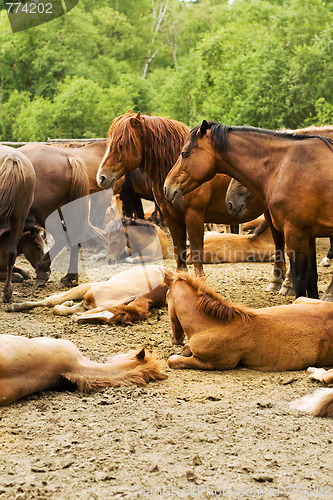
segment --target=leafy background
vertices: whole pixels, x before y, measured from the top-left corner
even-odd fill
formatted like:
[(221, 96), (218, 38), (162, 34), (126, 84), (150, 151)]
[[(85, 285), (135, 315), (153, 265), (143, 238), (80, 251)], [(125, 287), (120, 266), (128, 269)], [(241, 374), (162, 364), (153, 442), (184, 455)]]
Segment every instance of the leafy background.
[(204, 119), (212, 119), (232, 125), (250, 125), (274, 129), (283, 127), (292, 128), (333, 123), (333, 1), (327, 0), (200, 0), (190, 2), (175, 0), (81, 0), (75, 8), (62, 17), (33, 29), (13, 34), (3, 4), (0, 0), (0, 140), (31, 141), (62, 137), (79, 138), (105, 136), (112, 118), (129, 110), (170, 117), (194, 126)]

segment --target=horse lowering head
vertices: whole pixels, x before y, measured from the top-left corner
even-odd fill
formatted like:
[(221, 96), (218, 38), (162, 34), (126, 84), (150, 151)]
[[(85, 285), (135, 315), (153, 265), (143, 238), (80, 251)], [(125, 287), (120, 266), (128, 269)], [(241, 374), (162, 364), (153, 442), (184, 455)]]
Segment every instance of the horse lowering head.
[(123, 176), (127, 171), (134, 170), (140, 166), (142, 161), (142, 145), (141, 138), (142, 118), (140, 112), (135, 115), (129, 110), (127, 113), (114, 119), (109, 129), (105, 153), (98, 170), (96, 178), (98, 186), (103, 189), (107, 189), (113, 186), (116, 180)]
[[(226, 207), (229, 213), (233, 215), (241, 217), (245, 214), (250, 203), (255, 197), (253, 193), (239, 182), (235, 179), (231, 179), (226, 195), (225, 202), (226, 200)], [(263, 212), (266, 208), (263, 204)]]
[(191, 192), (203, 183), (213, 178), (215, 174), (215, 159), (217, 154), (212, 142), (211, 130), (214, 122), (208, 122), (204, 120), (201, 125), (196, 127), (191, 130), (188, 136), (177, 161), (167, 176), (164, 185), (164, 192), (167, 199), (176, 205), (184, 195)]

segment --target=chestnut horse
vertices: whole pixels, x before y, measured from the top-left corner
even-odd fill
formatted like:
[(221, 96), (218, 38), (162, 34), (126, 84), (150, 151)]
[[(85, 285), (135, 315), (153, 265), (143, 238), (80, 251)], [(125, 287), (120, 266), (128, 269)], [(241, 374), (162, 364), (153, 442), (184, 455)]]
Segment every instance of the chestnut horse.
[(194, 127), (190, 133), (177, 162), (166, 178), (165, 185), (165, 194), (170, 201), (176, 201), (219, 173), (224, 173), (232, 176), (251, 190), (260, 201), (267, 206), (274, 227), (284, 235), (288, 254), (291, 264), (292, 278), (296, 297), (303, 296), (318, 298), (317, 275), (315, 241), (317, 237), (333, 236), (333, 219), (332, 215), (333, 193), (331, 186), (333, 182), (333, 156), (329, 138), (313, 135), (297, 135), (247, 127), (228, 127), (215, 122), (208, 122), (204, 120), (201, 126)]
[[(90, 224), (89, 216), (89, 192), (96, 188), (95, 183), (91, 184), (93, 177), (89, 169), (92, 163), (92, 154), (88, 146), (76, 149), (62, 148), (56, 148), (31, 143), (18, 149), (27, 156), (33, 165), (36, 175), (36, 186), (30, 211), (41, 225), (45, 227), (46, 219), (54, 212), (58, 210), (66, 204), (81, 198), (80, 205), (77, 209), (78, 214), (71, 213), (73, 219), (76, 214), (80, 216), (82, 240), (95, 237), (99, 240), (101, 236), (101, 231)], [(78, 246), (76, 244), (72, 248), (68, 274), (61, 279), (61, 283), (66, 286), (77, 282), (78, 276)], [(43, 285), (48, 279), (50, 273), (51, 257), (48, 251), (37, 266), (37, 285)], [(59, 233), (57, 224), (54, 230), (55, 244), (51, 251), (55, 255), (61, 250), (66, 242), (63, 232)], [(98, 145), (99, 157), (102, 158), (102, 148), (105, 150), (105, 145), (94, 143)], [(87, 149), (89, 153), (89, 161), (84, 159), (83, 151)], [(95, 159), (95, 174), (97, 169), (97, 163)], [(93, 153), (98, 156), (95, 148)]]
[(172, 329), (172, 344), (182, 344), (185, 336), (190, 340), (184, 355), (172, 355), (167, 362), (171, 368), (185, 368), (215, 370), (230, 370), (240, 366), (263, 371), (302, 370), (310, 365), (319, 367), (333, 364), (333, 304), (305, 298), (294, 304), (257, 309), (251, 309), (241, 305), (232, 304), (219, 296), (206, 285), (203, 278), (192, 278), (186, 273), (181, 273), (172, 277), (166, 275), (165, 280), (169, 287), (167, 298), (169, 313)]
[[(276, 247), (276, 256), (272, 280), (268, 286), (266, 291), (278, 291), (283, 295), (294, 294), (290, 270), (284, 282), (285, 272), (285, 244), (283, 235), (273, 227), (268, 211), (266, 213), (266, 219), (270, 226)], [(240, 215), (246, 211), (248, 206), (255, 197), (252, 192), (235, 179), (231, 179), (226, 196), (226, 203), (228, 211), (234, 215)], [(317, 134), (333, 139), (333, 128), (329, 126), (318, 127), (312, 126), (307, 128), (284, 131), (293, 134), (303, 134), (310, 135)], [(326, 261), (331, 258), (333, 247), (333, 238), (331, 238), (330, 249), (327, 256)], [(267, 206), (263, 205), (263, 209), (266, 210)], [(333, 297), (332, 289), (330, 300)], [(330, 294), (326, 292), (328, 296)]]
[(162, 362), (153, 354), (146, 353), (144, 347), (137, 350), (132, 350), (126, 354), (119, 354), (115, 356), (107, 363), (94, 362), (83, 356), (77, 347), (71, 341), (44, 337), (30, 338), (4, 334), (0, 338), (0, 406), (6, 406), (28, 395), (45, 390), (63, 390), (74, 389), (86, 393), (101, 390), (107, 387), (129, 386), (133, 385), (142, 386), (152, 380), (163, 380), (168, 377), (161, 372)]
[(210, 222), (230, 224), (238, 224), (254, 219), (262, 212), (261, 205), (259, 211), (255, 202), (244, 217), (235, 217), (230, 215), (225, 206), (225, 194), (230, 180), (229, 176), (219, 176), (186, 197), (176, 206), (170, 204), (164, 195), (163, 184), (166, 176), (176, 160), (189, 131), (188, 127), (180, 122), (161, 117), (156, 117), (138, 114), (134, 114), (130, 112), (116, 118), (112, 123), (108, 133), (106, 153), (102, 161), (97, 174), (97, 184), (102, 188), (107, 189), (113, 186), (114, 182), (126, 173), (139, 167), (150, 177), (156, 202), (169, 228), (173, 240), (177, 269), (186, 269), (186, 228), (189, 238), (193, 264), (198, 275), (203, 275), (203, 248), (204, 222)]
[[(23, 254), (35, 270), (39, 262), (44, 255), (44, 241), (41, 235), (43, 229), (37, 226), (29, 229), (25, 226), (24, 231), (17, 245), (17, 256)], [(0, 280), (6, 279), (7, 275), (6, 268), (6, 256), (10, 243), (10, 229), (0, 230)], [(12, 283), (22, 282), (25, 279), (29, 279), (29, 273), (25, 270), (15, 264), (12, 270)]]
[[(163, 281), (165, 274), (170, 274), (170, 271), (161, 266), (153, 265), (146, 266), (135, 266), (114, 276), (109, 281), (82, 284), (59, 294), (52, 295), (42, 300), (10, 304), (6, 311), (13, 312), (25, 310), (30, 310), (37, 307), (53, 307), (54, 314), (66, 316), (71, 314), (73, 320), (80, 323), (88, 322), (93, 323), (116, 324), (131, 324), (135, 321), (145, 320), (149, 315), (149, 309), (164, 306), (167, 288)], [(76, 305), (72, 302), (76, 300), (81, 300)]]
[(36, 176), (33, 166), (30, 161), (25, 155), (13, 148), (0, 145), (0, 191), (1, 195), (0, 206), (0, 225), (8, 221), (10, 229), (10, 237), (6, 252), (6, 261), (7, 275), (4, 287), (3, 298), (4, 302), (9, 302), (12, 298), (12, 274), (17, 254), (17, 247), (19, 240), (22, 235), (25, 221), (32, 203), (36, 181)]
[(168, 248), (168, 240), (166, 235), (158, 226), (147, 220), (135, 219), (125, 217), (111, 222), (105, 227), (108, 242), (107, 249), (106, 258), (110, 264), (126, 258), (126, 262), (137, 263), (148, 262), (154, 260), (159, 260), (167, 256)]

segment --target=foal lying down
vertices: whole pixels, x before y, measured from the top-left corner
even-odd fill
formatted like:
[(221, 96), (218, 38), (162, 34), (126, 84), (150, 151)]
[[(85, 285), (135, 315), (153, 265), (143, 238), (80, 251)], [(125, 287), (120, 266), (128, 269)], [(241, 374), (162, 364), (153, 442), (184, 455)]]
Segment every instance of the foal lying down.
[[(50, 296), (41, 301), (17, 303), (10, 304), (6, 309), (10, 312), (27, 310), (37, 307), (54, 307), (53, 312), (58, 315), (73, 315), (72, 319), (79, 323), (89, 322), (94, 323), (117, 324), (128, 324), (146, 319), (149, 315), (149, 309), (155, 307), (162, 307), (166, 302), (166, 295), (167, 287), (163, 282), (165, 274), (172, 273), (162, 266), (152, 265), (137, 266), (116, 275), (107, 281), (95, 283), (86, 283), (59, 294)], [(81, 300), (78, 304), (73, 305), (74, 300)]]
[(0, 406), (8, 405), (23, 397), (36, 392), (48, 390), (63, 390), (74, 389), (84, 392), (97, 391), (107, 387), (111, 387), (136, 385), (141, 386), (150, 381), (167, 379), (166, 375), (161, 372), (162, 362), (153, 354), (146, 353), (144, 347), (114, 357), (107, 363), (99, 363), (91, 361), (82, 355), (76, 346), (71, 341), (42, 337), (30, 339), (25, 337), (4, 334), (0, 336)]

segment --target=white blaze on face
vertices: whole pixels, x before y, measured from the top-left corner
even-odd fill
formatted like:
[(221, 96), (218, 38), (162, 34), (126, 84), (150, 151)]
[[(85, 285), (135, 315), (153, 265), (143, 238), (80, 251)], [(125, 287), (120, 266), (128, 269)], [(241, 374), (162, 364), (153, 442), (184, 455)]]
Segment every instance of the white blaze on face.
[(113, 313), (107, 310), (104, 311), (96, 313), (92, 313), (89, 315), (85, 314), (85, 317), (98, 318), (102, 318), (111, 319), (114, 315)]

